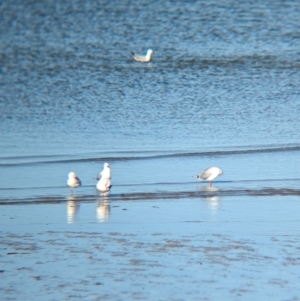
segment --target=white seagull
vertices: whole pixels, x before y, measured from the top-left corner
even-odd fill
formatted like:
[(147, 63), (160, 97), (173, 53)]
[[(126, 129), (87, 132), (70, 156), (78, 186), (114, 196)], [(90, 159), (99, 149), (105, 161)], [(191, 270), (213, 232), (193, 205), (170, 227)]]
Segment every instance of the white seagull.
[(150, 62), (151, 60), (152, 55), (153, 51), (152, 49), (148, 49), (147, 52), (146, 56), (140, 55), (133, 52), (130, 53), (132, 54), (134, 59), (139, 62)]
[(71, 193), (73, 196), (73, 189), (78, 187), (81, 186), (81, 182), (79, 178), (78, 178), (74, 172), (70, 172), (68, 175), (67, 185), (71, 188)]
[(210, 188), (212, 185), (212, 181), (223, 174), (223, 172), (220, 168), (216, 167), (210, 167), (202, 172), (201, 174), (194, 176), (196, 178), (208, 181), (210, 182)]
[(104, 168), (95, 179), (99, 181), (98, 182), (96, 186), (97, 190), (103, 193), (104, 194), (109, 192), (112, 186), (111, 183), (111, 171), (110, 167), (108, 163), (104, 163)]

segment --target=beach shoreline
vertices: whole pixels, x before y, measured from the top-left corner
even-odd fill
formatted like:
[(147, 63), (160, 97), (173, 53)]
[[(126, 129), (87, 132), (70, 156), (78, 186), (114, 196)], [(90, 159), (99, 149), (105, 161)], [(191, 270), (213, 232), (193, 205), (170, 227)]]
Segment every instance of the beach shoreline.
[[(299, 222), (296, 218), (297, 212), (286, 217), (285, 212), (297, 204), (297, 196), (249, 197), (236, 198), (224, 197), (220, 200), (196, 200), (192, 199), (127, 201), (82, 202), (1, 206), (1, 252), (2, 264), (0, 276), (2, 280), (0, 285), (3, 300), (19, 299), (26, 300), (69, 300), (74, 299), (97, 300), (188, 300), (250, 300), (263, 295), (272, 300), (296, 300), (300, 297), (298, 293), (299, 267)], [(250, 208), (259, 204), (263, 215)], [(245, 212), (245, 206), (249, 209), (247, 217), (238, 216), (240, 212)], [(282, 201), (289, 203), (283, 207)], [(277, 212), (279, 206), (282, 213)], [(267, 213), (264, 208), (272, 212)]]

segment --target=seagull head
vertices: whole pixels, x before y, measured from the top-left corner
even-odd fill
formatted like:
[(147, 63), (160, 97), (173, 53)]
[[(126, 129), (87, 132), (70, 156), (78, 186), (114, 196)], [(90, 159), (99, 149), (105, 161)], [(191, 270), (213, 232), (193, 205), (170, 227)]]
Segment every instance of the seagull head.
[(69, 178), (76, 178), (77, 177), (75, 173), (76, 172), (70, 172), (68, 175)]

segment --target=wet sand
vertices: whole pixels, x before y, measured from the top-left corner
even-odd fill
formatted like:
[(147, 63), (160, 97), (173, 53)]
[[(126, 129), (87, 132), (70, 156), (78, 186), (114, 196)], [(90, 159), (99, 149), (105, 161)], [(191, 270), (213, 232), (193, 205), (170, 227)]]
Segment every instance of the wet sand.
[(1, 210), (1, 248), (0, 289), (3, 300), (184, 300), (300, 300), (299, 284), (300, 276), (299, 198), (294, 196), (253, 197), (249, 196), (235, 197), (165, 200), (123, 200), (98, 199), (94, 201), (86, 201), (79, 196), (58, 203), (2, 205)]

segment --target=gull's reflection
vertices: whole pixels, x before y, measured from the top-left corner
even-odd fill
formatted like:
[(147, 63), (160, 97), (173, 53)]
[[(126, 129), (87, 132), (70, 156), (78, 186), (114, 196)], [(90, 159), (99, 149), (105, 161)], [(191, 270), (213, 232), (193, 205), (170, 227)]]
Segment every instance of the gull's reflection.
[(70, 196), (68, 197), (67, 208), (67, 222), (69, 223), (73, 223), (75, 216), (79, 208), (78, 201), (77, 201), (75, 196)]
[(111, 191), (101, 192), (97, 190), (97, 191), (100, 197), (101, 196), (103, 198), (107, 198), (109, 196), (110, 192)]
[(198, 186), (198, 188), (197, 186), (198, 190), (205, 192), (217, 192), (219, 189), (217, 187), (211, 186), (212, 187), (208, 186)]
[(209, 197), (205, 198), (206, 203), (207, 201), (208, 206), (211, 210), (212, 213), (216, 213), (218, 210), (220, 203), (220, 198), (217, 196), (211, 196), (213, 197)]
[(216, 193), (218, 190), (218, 188), (214, 187), (205, 186), (201, 187), (198, 187), (199, 190), (204, 192), (208, 192), (209, 193), (205, 196), (203, 196), (203, 198), (206, 202), (211, 210), (212, 213), (216, 213), (220, 204), (220, 197), (216, 195)]
[(99, 199), (97, 203), (97, 207), (96, 212), (97, 210), (97, 217), (99, 222), (105, 222), (109, 219), (110, 211), (110, 205), (109, 198), (105, 197)]

